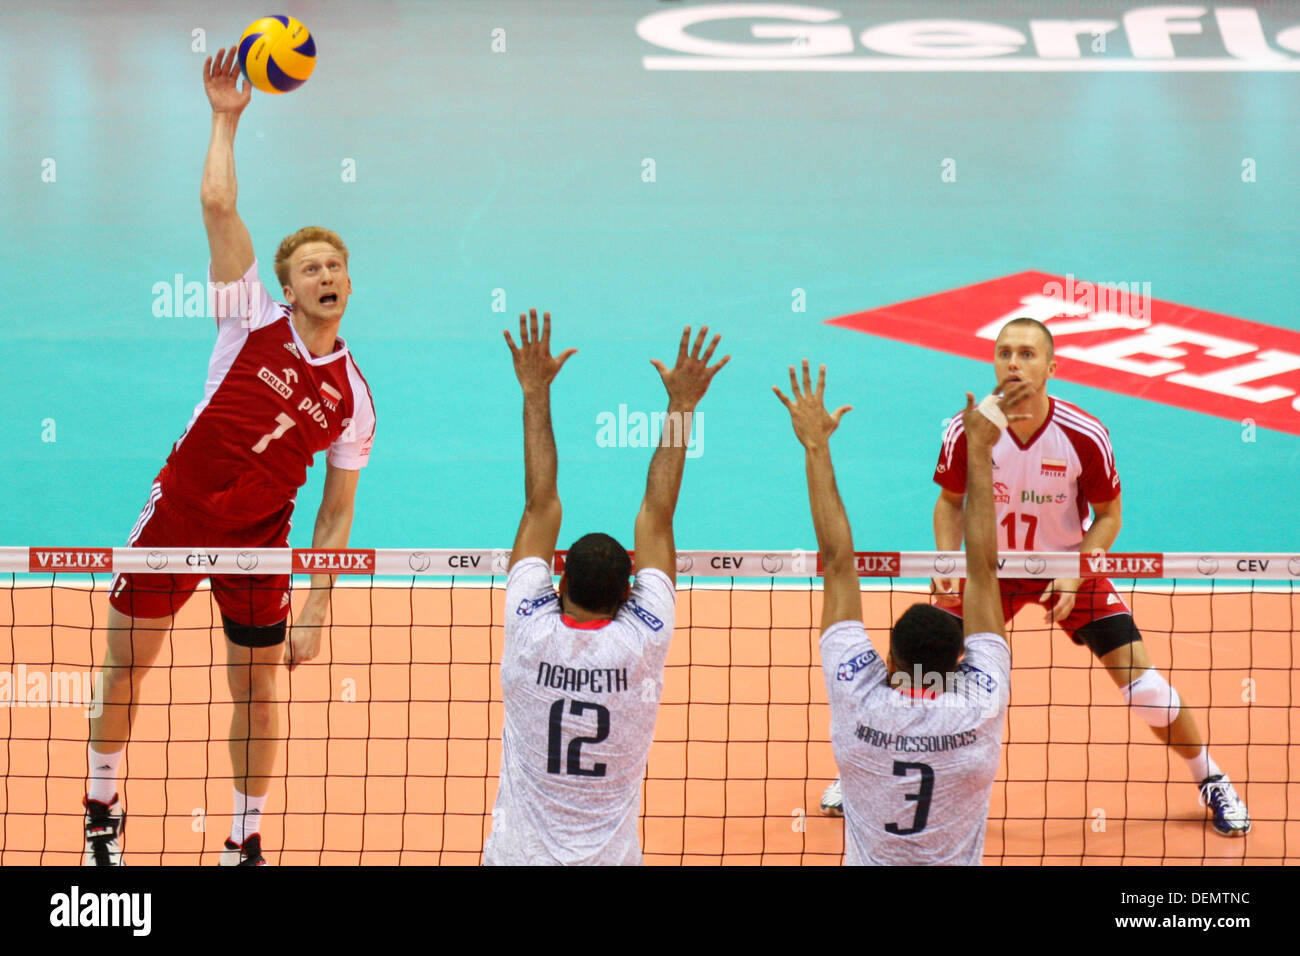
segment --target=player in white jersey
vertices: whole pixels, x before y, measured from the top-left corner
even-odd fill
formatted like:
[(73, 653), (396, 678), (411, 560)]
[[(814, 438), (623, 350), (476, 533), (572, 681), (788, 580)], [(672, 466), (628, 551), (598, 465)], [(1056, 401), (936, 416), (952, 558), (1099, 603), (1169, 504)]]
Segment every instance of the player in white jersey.
[(505, 332), (524, 397), (526, 505), (513, 546), (506, 589), (505, 638), (501, 673), (504, 708), (501, 769), (492, 827), (483, 852), (484, 865), (640, 864), (642, 858), (638, 832), (641, 786), (657, 717), (664, 667), (674, 624), (676, 558), (673, 521), (694, 409), (728, 356), (708, 367), (721, 336), (715, 336), (701, 356), (708, 329), (701, 328), (692, 348), (689, 327), (684, 331), (673, 370), (654, 360), (670, 398), (660, 445), (650, 463), (645, 495), (635, 523), (636, 583), (628, 585), (632, 569), (627, 551), (607, 534), (584, 534), (569, 550), (557, 593), (550, 577), (561, 520), (561, 504), (556, 483), (557, 457), (550, 417), (549, 385), (575, 349), (550, 356), (550, 313), (544, 313), (540, 335), (536, 310), (520, 318), (520, 346)]
[(991, 790), (1000, 760), (1002, 732), (1010, 688), (1010, 660), (998, 598), (990, 449), (999, 436), (1000, 406), (1010, 407), (1024, 394), (1024, 385), (1000, 398), (991, 396), (977, 408), (968, 392), (965, 416), (970, 440), (970, 475), (965, 511), (968, 586), (964, 633), (955, 618), (925, 602), (912, 605), (894, 623), (885, 662), (873, 648), (863, 625), (859, 582), (850, 525), (836, 486), (828, 441), (848, 407), (828, 415), (823, 403), (825, 367), (821, 367), (815, 391), (804, 359), (801, 391), (793, 366), (790, 371), (793, 400), (773, 388), (790, 413), (796, 435), (804, 448), (810, 503), (824, 577), (821, 655), (832, 719), (831, 740), (842, 778), (846, 865), (979, 865), (982, 857)]
[[(994, 448), (995, 496), (1002, 547), (1010, 551), (1109, 551), (1121, 528), (1121, 486), (1107, 430), (1099, 421), (1068, 402), (1047, 395), (1047, 382), (1056, 370), (1052, 337), (1045, 324), (1023, 317), (1006, 323), (996, 341), (994, 366), (997, 379), (1025, 382), (1032, 389), (1021, 410), (1028, 416), (1012, 425)], [(1026, 604), (1036, 600), (1046, 605), (1046, 621), (1058, 623), (1076, 644), (1089, 646), (1132, 708), (1188, 765), (1193, 780), (1198, 783), (1201, 803), (1209, 807), (1215, 831), (1226, 836), (1242, 836), (1250, 830), (1250, 815), (1229, 780), (1211, 758), (1191, 710), (1183, 706), (1180, 695), (1151, 664), (1148, 652), (1126, 604), (1107, 579), (1005, 580), (1001, 582), (1004, 615), (1008, 621)], [(943, 551), (959, 548), (962, 536), (960, 510), (967, 469), (967, 443), (961, 420), (955, 418), (947, 431), (934, 478), (941, 488), (934, 515), (936, 546)], [(933, 582), (939, 604), (960, 615), (962, 602), (950, 579)]]

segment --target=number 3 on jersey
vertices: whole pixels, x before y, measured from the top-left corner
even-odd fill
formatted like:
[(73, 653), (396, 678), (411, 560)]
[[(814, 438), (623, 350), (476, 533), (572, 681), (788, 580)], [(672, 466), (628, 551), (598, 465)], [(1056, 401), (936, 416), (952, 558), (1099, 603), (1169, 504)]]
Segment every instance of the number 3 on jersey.
[(553, 703), (550, 709), (547, 773), (561, 774), (562, 721), (566, 702), (570, 704), (569, 713), (577, 717), (589, 710), (595, 711), (597, 720), (596, 735), (592, 737), (575, 737), (569, 743), (567, 749), (567, 765), (564, 771), (571, 775), (605, 777), (606, 763), (596, 763), (590, 768), (581, 767), (581, 746), (585, 743), (600, 743), (608, 737), (610, 729), (610, 714), (608, 708), (596, 703), (575, 700), (571, 701), (561, 698)]
[(910, 828), (901, 828), (897, 822), (886, 823), (885, 830), (890, 834), (903, 836), (916, 834), (923, 831), (928, 821), (928, 815), (934, 787), (934, 770), (929, 764), (895, 761), (893, 767), (893, 776), (906, 777), (912, 771), (920, 772), (920, 784), (917, 792), (904, 795), (906, 801), (916, 801), (915, 814)]

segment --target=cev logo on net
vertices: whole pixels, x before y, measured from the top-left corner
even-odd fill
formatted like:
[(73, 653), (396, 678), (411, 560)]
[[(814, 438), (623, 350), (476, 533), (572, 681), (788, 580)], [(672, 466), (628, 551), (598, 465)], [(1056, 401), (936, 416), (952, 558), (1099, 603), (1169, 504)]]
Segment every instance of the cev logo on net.
[[(1135, 6), (1119, 16), (1081, 19), (1034, 18), (1027, 21), (1028, 31), (989, 21), (960, 19), (922, 19), (893, 21), (870, 26), (856, 36), (858, 44), (875, 55), (855, 56), (855, 33), (836, 9), (796, 4), (714, 4), (662, 11), (640, 19), (635, 31), (646, 42), (684, 56), (646, 55), (642, 66), (648, 70), (761, 71), (981, 72), (1122, 71), (1300, 71), (1300, 59), (1275, 48), (1300, 54), (1300, 25), (1287, 26), (1269, 37), (1256, 10), (1238, 7), (1212, 7), (1209, 19), (1203, 6)], [(721, 33), (773, 42), (749, 42), (709, 38)], [(1121, 35), (1127, 44), (1127, 54), (1112, 49)]]

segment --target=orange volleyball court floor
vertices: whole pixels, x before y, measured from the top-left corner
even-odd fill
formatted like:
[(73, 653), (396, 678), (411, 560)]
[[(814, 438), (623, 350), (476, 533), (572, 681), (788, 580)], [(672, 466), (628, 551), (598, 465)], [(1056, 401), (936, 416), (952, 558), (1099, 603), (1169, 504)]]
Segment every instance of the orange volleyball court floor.
[[(1300, 591), (1128, 593), (1156, 665), (1165, 669), (1208, 733), (1213, 752), (1251, 807), (1254, 828), (1246, 839), (1223, 839), (1209, 831), (1184, 765), (1128, 714), (1108, 676), (1031, 606), (1014, 621), (1012, 694), (1003, 760), (993, 792), (985, 854), (987, 864), (1279, 864), (1300, 860), (1300, 718), (1294, 630)], [(319, 659), (279, 678), (282, 747), (261, 833), (272, 864), (477, 864), (490, 823), (499, 761), (502, 587), (392, 586), (336, 588), (331, 628)], [(823, 787), (835, 774), (816, 638), (821, 592), (807, 589), (680, 589), (678, 617), (643, 795), (643, 846), (648, 864), (838, 864), (843, 850), (842, 821), (817, 813)], [(11, 693), (0, 708), (0, 865), (79, 863), (88, 712), (79, 698), (41, 705), (31, 674), (84, 673), (103, 658), (106, 592), (82, 586), (24, 586), (21, 582), (0, 599), (0, 669), (9, 673)], [(148, 681), (125, 764), (126, 864), (213, 865), (228, 831), (231, 795), (224, 638), (208, 591), (200, 590), (185, 608)], [(864, 591), (865, 620), (880, 651), (890, 622), (919, 596), (912, 591)], [(28, 681), (23, 701), (12, 692), (20, 675)]]

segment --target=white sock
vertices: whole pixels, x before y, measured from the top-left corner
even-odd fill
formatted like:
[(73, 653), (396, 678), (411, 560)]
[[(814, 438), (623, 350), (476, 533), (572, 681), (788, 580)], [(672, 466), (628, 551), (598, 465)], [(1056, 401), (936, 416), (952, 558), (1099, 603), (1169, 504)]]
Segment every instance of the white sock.
[(268, 797), (247, 795), (234, 788), (234, 808), (230, 840), (241, 846), (247, 837), (260, 832), (260, 821)]
[(1194, 781), (1199, 784), (1207, 778), (1221, 774), (1222, 772), (1209, 755), (1208, 747), (1202, 747), (1201, 751), (1195, 756), (1186, 760)]
[(88, 746), (88, 777), (87, 798), (107, 804), (112, 800), (117, 791), (119, 765), (124, 754), (125, 748), (114, 753), (99, 753), (92, 746)]

